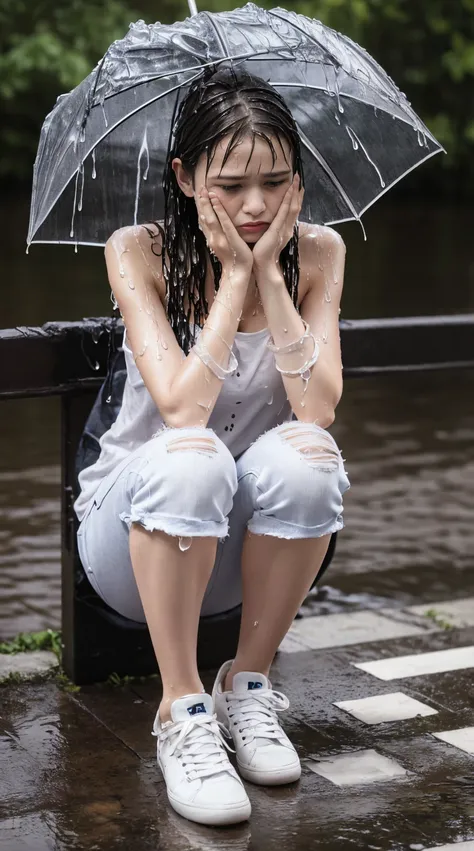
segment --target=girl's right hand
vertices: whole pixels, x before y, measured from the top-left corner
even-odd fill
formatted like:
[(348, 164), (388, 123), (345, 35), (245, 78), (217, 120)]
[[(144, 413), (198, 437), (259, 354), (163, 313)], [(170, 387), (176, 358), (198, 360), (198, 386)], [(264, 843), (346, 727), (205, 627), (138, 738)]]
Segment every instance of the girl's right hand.
[(251, 249), (240, 236), (216, 195), (210, 195), (206, 187), (202, 186), (196, 202), (200, 228), (204, 234), (209, 249), (216, 255), (222, 266), (223, 274), (229, 275), (239, 271), (250, 277), (253, 265), (253, 255)]

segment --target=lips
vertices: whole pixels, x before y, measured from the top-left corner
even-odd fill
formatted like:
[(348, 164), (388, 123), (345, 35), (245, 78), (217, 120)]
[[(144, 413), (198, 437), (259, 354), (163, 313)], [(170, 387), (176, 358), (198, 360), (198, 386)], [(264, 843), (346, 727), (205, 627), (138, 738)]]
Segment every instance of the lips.
[(243, 225), (240, 226), (241, 228), (250, 230), (259, 229), (268, 226), (268, 222), (256, 222), (254, 223), (247, 223)]

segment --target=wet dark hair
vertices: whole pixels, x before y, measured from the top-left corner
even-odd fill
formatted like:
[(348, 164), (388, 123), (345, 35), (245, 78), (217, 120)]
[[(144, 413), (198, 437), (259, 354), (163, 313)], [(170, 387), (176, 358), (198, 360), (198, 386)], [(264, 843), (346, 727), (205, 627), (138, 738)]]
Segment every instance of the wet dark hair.
[[(166, 288), (168, 318), (180, 346), (187, 356), (195, 341), (194, 330), (190, 327), (191, 305), (194, 310), (194, 323), (201, 327), (208, 312), (208, 305), (205, 296), (205, 282), (208, 257), (213, 267), (215, 291), (218, 290), (222, 269), (219, 260), (209, 252), (204, 235), (199, 227), (195, 198), (186, 196), (179, 187), (172, 165), (173, 158), (180, 158), (186, 171), (193, 177), (199, 159), (203, 153), (207, 154), (207, 174), (219, 142), (226, 136), (231, 136), (223, 161), (223, 166), (233, 150), (244, 137), (252, 136), (252, 150), (257, 136), (265, 140), (270, 148), (274, 165), (276, 157), (272, 136), (281, 144), (284, 138), (291, 147), (293, 172), (300, 175), (301, 185), (304, 185), (299, 135), (294, 119), (284, 100), (274, 88), (263, 80), (235, 67), (210, 66), (190, 87), (186, 96), (180, 105), (176, 104), (168, 153), (163, 179), (163, 187), (165, 200), (164, 228), (157, 224), (162, 240), (161, 254)], [(295, 225), (294, 234), (282, 251), (280, 257), (285, 283), (294, 305), (297, 306), (299, 270), (298, 231)], [(189, 309), (185, 313), (184, 296), (188, 298)]]

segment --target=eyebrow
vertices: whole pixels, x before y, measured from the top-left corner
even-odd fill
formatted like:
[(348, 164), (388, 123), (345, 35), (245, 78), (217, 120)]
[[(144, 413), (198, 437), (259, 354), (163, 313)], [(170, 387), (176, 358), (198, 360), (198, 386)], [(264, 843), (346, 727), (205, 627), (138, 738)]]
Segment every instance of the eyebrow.
[[(211, 178), (216, 180), (242, 180), (247, 179), (248, 175), (243, 175), (235, 176), (237, 175), (227, 176), (220, 174)], [(291, 173), (291, 170), (285, 170), (283, 171), (266, 173), (261, 176), (266, 177), (264, 178), (285, 176)]]

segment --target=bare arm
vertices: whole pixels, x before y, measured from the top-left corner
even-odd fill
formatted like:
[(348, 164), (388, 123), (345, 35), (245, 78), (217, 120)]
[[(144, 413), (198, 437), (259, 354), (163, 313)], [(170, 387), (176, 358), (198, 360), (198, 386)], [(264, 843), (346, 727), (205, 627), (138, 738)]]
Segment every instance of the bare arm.
[[(150, 238), (143, 227), (129, 227), (115, 232), (106, 244), (105, 254), (109, 280), (126, 327), (128, 341), (145, 384), (166, 424), (171, 427), (206, 426), (216, 402), (223, 384), (192, 350), (186, 358), (178, 344), (166, 314), (161, 298), (165, 288), (160, 268), (149, 263), (148, 258), (155, 260), (150, 251)], [(249, 282), (250, 272), (238, 266), (231, 275), (232, 268), (224, 268), (218, 298), (213, 304), (201, 334), (207, 350), (215, 362), (227, 369), (229, 361), (229, 351), (234, 341)]]

